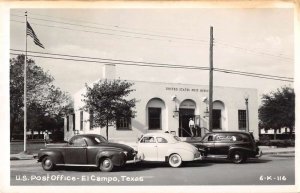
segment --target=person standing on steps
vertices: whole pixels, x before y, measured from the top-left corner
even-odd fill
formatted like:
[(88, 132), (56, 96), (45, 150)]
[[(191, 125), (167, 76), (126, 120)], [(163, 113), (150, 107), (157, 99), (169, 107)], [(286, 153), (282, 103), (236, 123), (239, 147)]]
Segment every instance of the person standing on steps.
[(189, 121), (189, 126), (191, 134), (191, 137), (194, 137), (194, 132), (193, 132), (195, 125), (195, 123), (193, 119), (191, 117)]

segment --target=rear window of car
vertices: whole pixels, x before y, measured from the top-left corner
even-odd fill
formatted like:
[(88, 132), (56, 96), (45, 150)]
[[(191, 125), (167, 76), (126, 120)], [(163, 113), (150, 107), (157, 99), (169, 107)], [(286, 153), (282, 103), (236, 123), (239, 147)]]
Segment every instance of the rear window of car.
[(108, 142), (104, 137), (99, 135), (100, 136), (95, 136), (89, 137), (89, 138), (93, 144), (107, 143)]
[(156, 139), (158, 143), (168, 143), (168, 142), (165, 138), (161, 137), (157, 137)]
[(177, 136), (172, 137), (177, 141), (180, 142), (182, 140)]

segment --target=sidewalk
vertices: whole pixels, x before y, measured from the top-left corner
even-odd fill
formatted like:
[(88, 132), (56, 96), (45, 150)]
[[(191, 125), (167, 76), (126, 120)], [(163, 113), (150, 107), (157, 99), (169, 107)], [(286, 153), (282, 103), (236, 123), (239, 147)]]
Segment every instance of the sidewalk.
[(37, 154), (33, 154), (29, 153), (30, 154), (26, 154), (23, 152), (16, 154), (10, 154), (10, 160), (32, 160), (36, 158), (37, 156)]
[(279, 148), (272, 146), (259, 146), (260, 150), (262, 150), (262, 154), (264, 155), (273, 154), (286, 154), (295, 153), (295, 147)]

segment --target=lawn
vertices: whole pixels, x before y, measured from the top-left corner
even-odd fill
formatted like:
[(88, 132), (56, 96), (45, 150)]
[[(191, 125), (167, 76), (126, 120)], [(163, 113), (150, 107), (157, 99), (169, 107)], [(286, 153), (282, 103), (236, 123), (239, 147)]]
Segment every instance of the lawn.
[[(29, 142), (31, 141), (27, 142), (27, 151), (31, 152), (32, 153), (36, 153), (41, 149), (45, 147), (45, 146), (44, 142)], [(22, 152), (24, 150), (24, 146), (23, 142), (11, 142), (10, 145), (10, 154), (16, 154)]]

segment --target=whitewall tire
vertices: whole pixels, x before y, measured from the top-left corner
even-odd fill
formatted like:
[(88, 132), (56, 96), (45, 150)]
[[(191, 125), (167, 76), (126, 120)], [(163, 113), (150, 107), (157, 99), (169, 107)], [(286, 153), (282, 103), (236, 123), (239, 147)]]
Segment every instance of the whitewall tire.
[(177, 168), (175, 167), (180, 167), (182, 163), (182, 159), (181, 159), (180, 155), (176, 154), (173, 154), (169, 156), (169, 165), (172, 167)]

